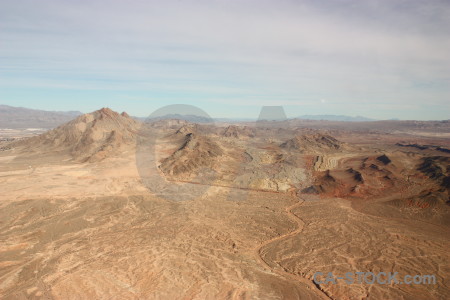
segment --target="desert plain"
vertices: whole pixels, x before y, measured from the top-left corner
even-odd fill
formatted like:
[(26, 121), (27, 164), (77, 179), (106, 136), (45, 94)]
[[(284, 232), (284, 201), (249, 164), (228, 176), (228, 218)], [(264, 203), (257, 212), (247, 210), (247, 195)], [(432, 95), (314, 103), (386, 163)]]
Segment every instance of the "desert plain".
[[(43, 134), (0, 141), (0, 299), (450, 299), (450, 201), (450, 121), (387, 121), (358, 123), (290, 120), (280, 122), (196, 124), (176, 119), (139, 121), (105, 108), (75, 119)], [(343, 275), (347, 272), (397, 272), (401, 275), (436, 275), (436, 284), (378, 284), (356, 283), (318, 284), (313, 281), (315, 272)]]

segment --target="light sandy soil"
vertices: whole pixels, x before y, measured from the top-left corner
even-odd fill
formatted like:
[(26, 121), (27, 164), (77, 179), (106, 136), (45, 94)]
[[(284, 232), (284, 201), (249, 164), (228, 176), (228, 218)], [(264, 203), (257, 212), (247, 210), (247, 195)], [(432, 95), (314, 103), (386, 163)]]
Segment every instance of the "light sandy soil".
[[(3, 299), (38, 298), (69, 299), (256, 299), (312, 299), (332, 297), (338, 299), (427, 298), (444, 299), (450, 296), (446, 280), (450, 275), (448, 230), (431, 225), (364, 214), (353, 209), (349, 201), (340, 199), (301, 200), (289, 194), (236, 190), (220, 187), (212, 187), (200, 198), (187, 201), (171, 201), (152, 196), (140, 185), (133, 159), (117, 158), (98, 164), (55, 165), (4, 171), (0, 173), (2, 193), (1, 198), (0, 293)], [(396, 286), (345, 284), (315, 286), (312, 282), (313, 272), (333, 272), (338, 275), (351, 271), (395, 271), (405, 274), (436, 274), (439, 283), (429, 286)]]
[[(136, 166), (135, 151), (126, 148), (120, 154), (100, 161), (86, 163), (69, 161), (67, 157), (36, 156), (15, 158), (16, 152), (5, 151), (0, 154), (0, 299), (450, 299), (450, 251), (450, 231), (447, 223), (404, 216), (402, 210), (390, 205), (379, 204), (392, 200), (378, 195), (365, 199), (332, 197), (328, 194), (313, 196), (299, 193), (298, 189), (292, 188), (278, 192), (237, 188), (228, 178), (195, 184), (168, 180), (158, 173), (161, 190), (151, 192), (144, 183), (153, 177), (142, 178)], [(334, 284), (315, 284), (312, 279), (315, 272), (332, 273), (338, 276), (357, 271), (366, 272), (397, 272), (401, 275), (435, 275), (438, 283), (429, 285), (347, 284), (341, 280)], [(257, 145), (249, 151), (256, 159), (269, 162), (229, 170), (222, 166), (222, 170), (250, 172), (269, 172), (276, 153), (273, 146), (264, 148)], [(342, 160), (347, 166), (354, 162), (345, 154)], [(225, 140), (220, 143), (242, 145), (239, 141)], [(386, 191), (395, 191), (397, 185), (393, 184)], [(391, 157), (400, 161), (404, 154)]]
[(292, 237), (266, 246), (262, 251), (264, 259), (271, 262), (273, 266), (279, 266), (291, 273), (312, 279), (315, 272), (319, 271), (325, 274), (332, 271), (335, 276), (342, 276), (347, 272), (399, 272), (399, 278), (409, 274), (415, 275), (436, 274), (437, 285), (354, 284), (350, 285), (339, 279), (337, 284), (326, 284), (321, 286), (326, 293), (336, 299), (445, 299), (450, 296), (447, 281), (450, 270), (448, 262), (450, 255), (447, 250), (450, 244), (447, 237), (450, 232), (447, 228), (420, 222), (374, 216), (361, 213), (353, 209), (349, 201), (342, 199), (309, 199), (292, 212), (304, 222), (303, 231)]
[[(8, 187), (8, 192), (2, 195), (1, 224), (1, 293), (3, 298), (38, 297), (65, 299), (96, 298), (109, 299), (146, 298), (173, 299), (262, 298), (267, 299), (290, 298), (300, 294), (315, 299), (317, 292), (309, 282), (301, 283), (278, 275), (262, 265), (255, 255), (256, 248), (266, 240), (295, 229), (297, 224), (289, 222), (284, 214), (284, 205), (290, 204), (290, 198), (271, 193), (244, 193), (237, 199), (228, 198), (229, 188), (212, 188), (201, 198), (189, 201), (170, 201), (154, 197), (145, 192), (133, 195), (118, 189), (112, 189), (112, 185), (123, 186), (128, 181), (125, 176), (119, 180), (113, 173), (106, 176), (98, 169), (91, 170), (86, 166), (55, 166), (49, 168), (3, 172), (2, 177), (10, 177), (8, 182), (2, 181), (2, 187)], [(58, 178), (53, 187), (41, 187), (49, 178)], [(86, 197), (92, 191), (85, 188), (94, 184), (97, 196)], [(71, 186), (75, 181), (78, 188)], [(94, 179), (101, 175), (102, 180)], [(46, 189), (49, 196), (44, 197)]]

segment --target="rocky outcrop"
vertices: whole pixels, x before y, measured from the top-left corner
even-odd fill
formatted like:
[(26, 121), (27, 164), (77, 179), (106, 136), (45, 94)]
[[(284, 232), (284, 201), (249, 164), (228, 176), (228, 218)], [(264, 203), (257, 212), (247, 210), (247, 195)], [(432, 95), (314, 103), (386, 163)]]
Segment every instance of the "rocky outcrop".
[(380, 162), (381, 162), (385, 165), (389, 164), (390, 162), (391, 164), (391, 159), (387, 156), (384, 154), (382, 155), (377, 157), (376, 159)]
[(225, 137), (241, 138), (244, 137), (254, 137), (255, 135), (255, 131), (250, 128), (246, 126), (240, 126), (230, 125), (224, 129), (221, 135)]
[(192, 133), (188, 133), (185, 137), (184, 141), (180, 148), (168, 157), (164, 159), (159, 167), (165, 175), (174, 176), (182, 174), (190, 175), (196, 170), (201, 167), (205, 167), (210, 166), (214, 163), (216, 158), (220, 156), (224, 153), (221, 147), (216, 143), (209, 139), (209, 138)]
[(317, 133), (315, 134), (299, 135), (281, 144), (280, 147), (287, 150), (292, 151), (297, 151), (301, 153), (310, 153), (326, 151), (334, 150), (338, 150), (342, 148), (343, 143), (332, 137), (328, 135), (320, 134)]
[(60, 126), (41, 135), (17, 142), (14, 146), (20, 148), (25, 153), (29, 152), (62, 153), (71, 155), (74, 160), (85, 162), (93, 162), (98, 161), (120, 152), (120, 149), (128, 145), (134, 145), (135, 143), (139, 123), (130, 117), (125, 113), (119, 114), (108, 108), (103, 108), (99, 110), (88, 114), (81, 115), (72, 121)]

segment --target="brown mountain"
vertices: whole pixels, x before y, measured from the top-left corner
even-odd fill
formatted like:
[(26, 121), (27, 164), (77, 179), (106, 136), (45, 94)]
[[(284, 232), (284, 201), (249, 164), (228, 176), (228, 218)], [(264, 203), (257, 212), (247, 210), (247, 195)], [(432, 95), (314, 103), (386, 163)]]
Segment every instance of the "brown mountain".
[(207, 137), (192, 133), (188, 133), (185, 137), (181, 147), (180, 147), (168, 157), (161, 162), (160, 169), (167, 175), (172, 175), (189, 174), (201, 167), (208, 167), (214, 165), (215, 159), (223, 154), (222, 148), (216, 143)]
[(288, 140), (279, 146), (287, 150), (292, 150), (302, 152), (314, 152), (324, 150), (339, 150), (343, 145), (343, 143), (332, 137), (324, 134), (317, 133), (315, 134), (298, 135), (293, 138)]
[(253, 129), (247, 126), (243, 126), (229, 125), (223, 130), (222, 135), (222, 136), (227, 137), (232, 137), (236, 138), (245, 137), (254, 137), (255, 133)]
[(87, 161), (91, 162), (101, 160), (118, 152), (119, 149), (129, 145), (134, 145), (139, 123), (130, 117), (124, 112), (120, 114), (107, 108), (103, 108), (94, 112), (82, 115), (71, 121), (41, 135), (24, 140), (16, 142), (13, 146), (22, 150), (22, 152), (35, 152), (33, 153), (57, 152), (63, 154), (69, 154), (75, 161)]

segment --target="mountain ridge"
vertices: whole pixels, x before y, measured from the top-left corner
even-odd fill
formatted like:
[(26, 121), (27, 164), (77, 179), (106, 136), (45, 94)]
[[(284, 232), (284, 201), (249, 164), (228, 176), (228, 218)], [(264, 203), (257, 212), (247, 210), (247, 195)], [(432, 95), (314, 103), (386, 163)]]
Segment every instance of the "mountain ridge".
[(82, 113), (78, 111), (49, 111), (33, 109), (21, 107), (16, 107), (0, 104), (0, 128), (12, 128), (16, 129), (21, 128), (40, 128), (51, 129), (70, 121), (76, 117), (82, 115)]
[(130, 117), (124, 112), (120, 114), (108, 108), (103, 108), (99, 110), (79, 116), (75, 119), (37, 136), (15, 142), (13, 146), (21, 149), (26, 153), (58, 153), (67, 154), (71, 156), (73, 160), (84, 162), (93, 162), (102, 160), (119, 152), (118, 150), (135, 143), (136, 136), (138, 131), (139, 123)]

